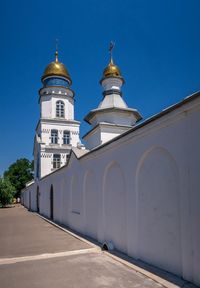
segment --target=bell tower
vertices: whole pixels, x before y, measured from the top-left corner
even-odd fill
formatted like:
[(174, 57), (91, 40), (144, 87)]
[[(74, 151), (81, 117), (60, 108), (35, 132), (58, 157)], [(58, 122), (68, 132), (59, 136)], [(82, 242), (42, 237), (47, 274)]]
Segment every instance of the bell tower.
[(58, 61), (58, 50), (55, 53), (55, 60), (48, 65), (45, 70), (41, 79), (43, 85), (39, 92), (40, 116), (36, 129), (36, 132), (34, 142), (34, 162), (35, 178), (39, 179), (44, 176), (65, 165), (72, 147), (77, 147), (80, 141), (79, 136), (79, 132), (80, 122), (75, 120), (74, 119), (74, 93), (71, 89), (72, 80), (64, 64)]

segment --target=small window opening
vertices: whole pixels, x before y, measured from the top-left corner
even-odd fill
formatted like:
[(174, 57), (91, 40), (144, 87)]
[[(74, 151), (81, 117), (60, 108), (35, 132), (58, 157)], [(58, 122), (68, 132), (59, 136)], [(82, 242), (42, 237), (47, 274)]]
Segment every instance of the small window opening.
[(109, 251), (114, 250), (114, 246), (112, 242), (110, 241), (106, 242), (104, 242), (102, 246), (102, 251)]
[(103, 252), (104, 251), (108, 251), (109, 250), (107, 244), (104, 243), (102, 247)]

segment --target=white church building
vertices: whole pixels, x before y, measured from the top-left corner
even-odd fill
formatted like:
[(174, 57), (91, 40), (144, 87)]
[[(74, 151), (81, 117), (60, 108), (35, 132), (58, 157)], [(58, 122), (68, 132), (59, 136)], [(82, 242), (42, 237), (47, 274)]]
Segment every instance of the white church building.
[(72, 81), (66, 68), (58, 59), (58, 54), (56, 51), (55, 60), (47, 66), (42, 77), (43, 86), (39, 92), (40, 117), (36, 130), (34, 146), (35, 179), (22, 192), (22, 202), (24, 206), (74, 230), (90, 237), (101, 243), (111, 242), (115, 249), (135, 258), (175, 274), (200, 286), (200, 142), (199, 124), (200, 120), (200, 93), (198, 92), (188, 97), (148, 119), (138, 122), (142, 117), (137, 110), (128, 107), (122, 95), (121, 88), (124, 82), (120, 69), (115, 65), (111, 57), (109, 64), (104, 70), (102, 78), (100, 82), (103, 88), (103, 96), (99, 106), (88, 113), (84, 120), (91, 124), (91, 130), (84, 135), (85, 147), (79, 139), (79, 129), (80, 123), (74, 119), (74, 93), (71, 87)]

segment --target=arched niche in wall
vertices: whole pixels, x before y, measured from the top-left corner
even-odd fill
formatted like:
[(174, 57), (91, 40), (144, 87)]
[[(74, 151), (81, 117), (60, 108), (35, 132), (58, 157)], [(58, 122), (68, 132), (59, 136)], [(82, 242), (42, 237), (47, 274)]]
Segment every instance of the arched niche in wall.
[(94, 173), (90, 171), (85, 172), (84, 183), (84, 198), (85, 208), (85, 224), (86, 234), (91, 237), (95, 239), (97, 238), (98, 218), (98, 206), (97, 191), (95, 177)]
[(31, 191), (29, 191), (29, 211), (33, 210), (32, 209), (31, 196)]
[(39, 200), (40, 202), (39, 197), (40, 197), (39, 186), (37, 186), (36, 197), (36, 210), (39, 214), (40, 210), (40, 206), (39, 208), (40, 205)]
[(51, 185), (50, 190), (50, 198), (49, 196), (50, 203), (50, 219), (52, 219), (53, 221), (54, 217), (54, 192), (53, 185)]
[(137, 204), (138, 250), (138, 254), (139, 258), (149, 263), (166, 270), (181, 275), (181, 254), (180, 231), (179, 182), (179, 176), (177, 164), (172, 156), (166, 149), (159, 147), (154, 147), (144, 154), (139, 164), (136, 177)]
[(71, 212), (76, 214), (80, 214), (80, 205), (81, 207), (80, 202), (81, 202), (80, 195), (80, 191), (78, 183), (78, 179), (77, 175), (73, 175), (71, 182)]
[(111, 241), (114, 245), (115, 248), (121, 251), (126, 252), (127, 247), (127, 239), (126, 215), (126, 190), (124, 177), (123, 172), (121, 168), (118, 163), (114, 162), (108, 165), (105, 171), (104, 177), (103, 198), (103, 205), (104, 229), (105, 241)]
[(68, 217), (69, 215), (67, 214), (71, 212), (70, 202), (71, 192), (70, 183), (71, 183), (68, 177), (63, 177), (61, 184), (62, 194), (62, 203), (61, 207), (62, 211), (62, 220), (63, 224), (68, 225), (69, 225), (68, 220), (69, 220)]

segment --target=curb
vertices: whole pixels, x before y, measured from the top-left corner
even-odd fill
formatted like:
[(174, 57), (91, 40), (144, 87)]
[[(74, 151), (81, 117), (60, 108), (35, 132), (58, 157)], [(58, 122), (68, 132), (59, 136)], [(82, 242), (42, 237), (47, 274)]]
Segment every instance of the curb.
[(151, 279), (161, 285), (167, 288), (180, 288), (181, 286), (174, 284), (152, 273), (134, 264), (129, 262), (129, 261), (123, 259), (116, 255), (114, 255), (106, 251), (103, 251), (103, 253), (104, 253), (115, 260), (126, 266), (143, 275)]

